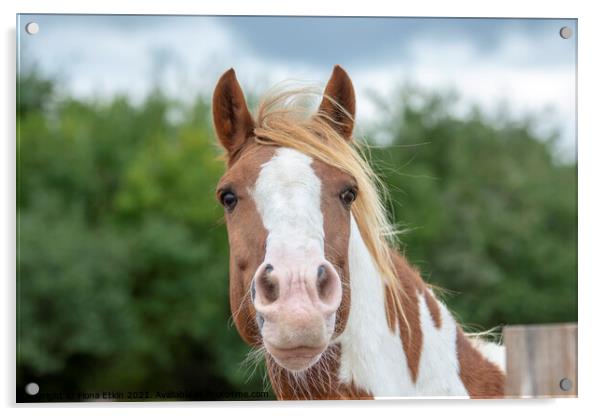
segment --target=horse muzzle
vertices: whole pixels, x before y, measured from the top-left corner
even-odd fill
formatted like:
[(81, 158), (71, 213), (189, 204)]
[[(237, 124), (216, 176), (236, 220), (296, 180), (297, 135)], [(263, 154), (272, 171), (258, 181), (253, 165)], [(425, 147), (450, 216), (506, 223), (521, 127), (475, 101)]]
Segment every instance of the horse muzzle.
[(279, 365), (291, 371), (303, 371), (318, 362), (322, 353), (326, 350), (334, 332), (337, 311), (341, 303), (342, 295), (341, 279), (332, 264), (323, 259), (313, 264), (300, 267), (292, 267), (281, 264), (264, 263), (257, 271), (253, 279), (251, 290), (258, 324), (265, 348)]

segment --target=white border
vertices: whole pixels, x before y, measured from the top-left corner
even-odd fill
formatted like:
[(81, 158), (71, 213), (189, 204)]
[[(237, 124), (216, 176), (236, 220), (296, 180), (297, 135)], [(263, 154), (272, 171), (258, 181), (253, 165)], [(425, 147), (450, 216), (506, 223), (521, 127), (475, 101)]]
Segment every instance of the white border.
[[(348, 1), (305, 0), (292, 3), (273, 0), (240, 0), (225, 2), (197, 2), (182, 0), (107, 0), (97, 1), (54, 0), (50, 2), (42, 0), (4, 0), (0, 2), (2, 27), (1, 75), (3, 96), (0, 102), (0, 125), (4, 132), (1, 151), (2, 197), (0, 223), (3, 233), (0, 263), (3, 267), (2, 331), (0, 391), (3, 405), (14, 408), (15, 295), (15, 37), (16, 13), (99, 13), (122, 14), (203, 14), (397, 16), (486, 17), (539, 17), (578, 18), (579, 53), (578, 124), (579, 131), (578, 152), (579, 176), (579, 327), (579, 399), (482, 401), (428, 400), (381, 401), (376, 403), (353, 402), (339, 403), (267, 403), (86, 404), (86, 412), (95, 413), (107, 410), (120, 415), (135, 407), (142, 407), (148, 414), (164, 414), (166, 408), (197, 414), (205, 409), (222, 412), (274, 413), (283, 410), (295, 414), (318, 411), (331, 414), (334, 406), (343, 406), (346, 412), (356, 411), (363, 413), (369, 408), (400, 413), (432, 411), (448, 414), (506, 415), (521, 409), (555, 415), (596, 406), (601, 371), (599, 318), (602, 314), (596, 298), (600, 291), (599, 266), (596, 262), (601, 247), (596, 237), (602, 234), (601, 223), (602, 208), (599, 178), (602, 136), (599, 125), (601, 112), (599, 79), (602, 69), (600, 62), (599, 41), (602, 37), (600, 15), (595, 8), (596, 2), (556, 1), (529, 2), (522, 0), (508, 0), (492, 2), (461, 0), (448, 1), (424, 0), (417, 2), (396, 2), (384, 0), (372, 0), (355, 4)], [(44, 410), (48, 414), (57, 415), (81, 413), (82, 404), (54, 404)], [(29, 410), (39, 407), (18, 405)]]

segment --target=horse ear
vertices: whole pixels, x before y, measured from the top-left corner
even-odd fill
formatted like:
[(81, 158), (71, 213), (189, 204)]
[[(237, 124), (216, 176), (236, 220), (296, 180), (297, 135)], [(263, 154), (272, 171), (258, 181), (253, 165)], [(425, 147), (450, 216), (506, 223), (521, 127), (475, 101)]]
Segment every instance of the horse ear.
[(234, 69), (231, 68), (222, 75), (218, 82), (213, 95), (213, 120), (216, 133), (222, 145), (226, 150), (230, 158), (243, 147), (249, 137), (253, 136), (253, 130), (255, 126), (253, 119), (249, 111), (241, 88), (237, 80)]
[(355, 109), (355, 94), (352, 82), (346, 71), (338, 65), (335, 65), (331, 76), (324, 91), (324, 97), (320, 105), (318, 115), (324, 117), (339, 134), (346, 139), (350, 141), (354, 125)]

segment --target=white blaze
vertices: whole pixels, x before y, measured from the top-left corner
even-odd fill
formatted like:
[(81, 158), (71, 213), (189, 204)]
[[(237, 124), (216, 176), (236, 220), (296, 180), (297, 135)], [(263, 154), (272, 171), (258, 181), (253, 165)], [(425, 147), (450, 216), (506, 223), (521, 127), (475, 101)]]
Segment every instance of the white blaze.
[(249, 190), (255, 203), (267, 233), (265, 262), (277, 262), (295, 269), (307, 264), (315, 265), (307, 259), (322, 259), (324, 255), (324, 236), (323, 217), (321, 209), (321, 182), (311, 166), (312, 159), (299, 151), (288, 148), (279, 148), (272, 159), (263, 164), (254, 188)]

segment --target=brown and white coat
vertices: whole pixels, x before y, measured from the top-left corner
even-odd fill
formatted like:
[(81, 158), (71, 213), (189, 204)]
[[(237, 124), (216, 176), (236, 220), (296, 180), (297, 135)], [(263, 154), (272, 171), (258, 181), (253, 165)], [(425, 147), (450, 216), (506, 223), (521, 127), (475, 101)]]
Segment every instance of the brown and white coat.
[[(295, 147), (295, 137), (290, 137), (290, 146), (278, 142), (266, 145), (267, 128), (257, 124), (248, 110), (234, 71), (230, 69), (218, 82), (213, 101), (214, 121), (217, 134), (228, 155), (228, 169), (218, 185), (218, 198), (224, 206), (230, 246), (230, 302), (235, 324), (243, 339), (253, 346), (264, 349), (272, 387), (279, 399), (320, 399), (430, 396), (500, 397), (504, 394), (503, 351), (490, 347), (497, 355), (487, 353), (467, 337), (445, 306), (438, 300), (413, 267), (398, 253), (391, 250), (395, 284), (385, 278), (351, 207), (355, 199), (362, 196), (357, 177)], [(340, 140), (351, 141), (355, 101), (352, 84), (344, 70), (337, 66), (327, 86), (319, 113), (329, 126), (317, 136), (328, 136), (332, 130)]]

